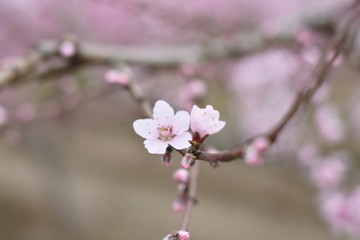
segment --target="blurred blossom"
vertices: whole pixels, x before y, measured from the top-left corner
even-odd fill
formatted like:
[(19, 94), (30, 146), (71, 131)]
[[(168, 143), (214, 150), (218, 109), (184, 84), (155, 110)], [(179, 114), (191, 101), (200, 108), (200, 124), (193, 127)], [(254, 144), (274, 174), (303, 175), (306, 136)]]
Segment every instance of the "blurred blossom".
[(286, 111), (294, 96), (293, 81), (296, 81), (295, 74), (299, 66), (298, 60), (293, 54), (288, 51), (275, 49), (266, 51), (246, 57), (237, 63), (231, 76), (232, 81), (231, 88), (237, 98), (236, 107), (236, 111), (242, 110), (239, 116), (239, 129), (242, 134), (253, 135), (265, 131), (277, 121), (282, 114)]
[(337, 234), (342, 235), (346, 235), (355, 239), (360, 236), (360, 228), (359, 213), (360, 209), (359, 194), (358, 187), (351, 194), (347, 194), (340, 192), (335, 192), (325, 193), (320, 195), (319, 202), (320, 212), (322, 216), (328, 223), (333, 231)]
[(33, 104), (29, 103), (24, 103), (20, 105), (17, 111), (17, 118), (21, 121), (27, 123), (25, 122), (29, 122), (35, 119), (37, 113), (36, 108)]
[(195, 79), (186, 83), (179, 91), (178, 98), (178, 102), (181, 107), (188, 111), (191, 111), (192, 106), (197, 103), (198, 100), (200, 100), (205, 97), (205, 96), (207, 92), (207, 86), (205, 82), (201, 80), (197, 79)]
[(307, 167), (308, 167), (318, 158), (319, 154), (319, 147), (313, 143), (311, 145), (310, 143), (300, 147), (297, 151), (297, 155), (300, 162), (302, 166)]
[(321, 50), (314, 46), (310, 46), (305, 48), (304, 48), (301, 53), (301, 56), (305, 62), (311, 66), (315, 67), (319, 60), (321, 56)]
[(330, 142), (338, 142), (342, 140), (345, 136), (345, 131), (343, 123), (343, 121), (341, 120), (336, 108), (332, 105), (328, 104), (326, 105), (322, 105), (318, 107), (317, 107), (314, 118), (316, 128), (324, 139)]
[(314, 185), (321, 189), (333, 188), (338, 186), (341, 182), (342, 183), (346, 176), (346, 172), (348, 168), (348, 162), (340, 156), (334, 155), (323, 159), (312, 165), (311, 170), (311, 180)]

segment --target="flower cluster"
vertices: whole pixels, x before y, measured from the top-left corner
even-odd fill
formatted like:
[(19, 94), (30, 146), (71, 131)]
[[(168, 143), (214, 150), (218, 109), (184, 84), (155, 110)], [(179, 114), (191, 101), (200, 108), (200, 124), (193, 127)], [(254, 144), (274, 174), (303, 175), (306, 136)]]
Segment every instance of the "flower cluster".
[[(180, 150), (191, 146), (190, 141), (192, 140), (200, 144), (205, 140), (207, 136), (217, 133), (225, 126), (225, 122), (219, 120), (220, 115), (218, 111), (214, 109), (211, 105), (207, 105), (206, 108), (202, 109), (194, 105), (191, 111), (191, 114), (185, 111), (179, 111), (175, 114), (173, 109), (169, 104), (162, 100), (158, 100), (155, 104), (153, 111), (153, 119), (138, 119), (133, 124), (133, 128), (137, 134), (146, 139), (144, 142), (145, 147), (151, 154), (165, 154), (169, 144), (172, 148)], [(192, 134), (188, 131), (190, 126)]]

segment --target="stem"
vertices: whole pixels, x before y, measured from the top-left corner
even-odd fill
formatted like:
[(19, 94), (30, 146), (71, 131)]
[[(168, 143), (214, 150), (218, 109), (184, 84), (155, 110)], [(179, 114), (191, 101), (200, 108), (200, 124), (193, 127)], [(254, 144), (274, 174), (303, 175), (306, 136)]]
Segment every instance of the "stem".
[[(334, 37), (333, 43), (326, 53), (331, 53), (330, 57), (327, 58), (328, 54), (324, 54), (323, 57), (316, 66), (314, 72), (310, 77), (309, 86), (299, 93), (290, 106), (288, 110), (283, 117), (281, 117), (278, 123), (266, 133), (261, 135), (262, 136), (268, 138), (272, 144), (275, 143), (280, 134), (304, 104), (305, 105), (322, 85), (325, 81), (328, 74), (334, 62), (345, 49), (349, 34), (352, 24), (356, 23), (357, 13), (355, 8), (353, 14), (349, 18), (340, 36)], [(245, 149), (247, 143), (251, 142), (254, 137), (242, 144), (230, 150), (217, 153), (210, 153), (202, 152), (197, 155), (197, 160), (203, 160), (209, 162), (229, 162), (243, 157)], [(353, 6), (359, 6), (360, 1), (356, 1)]]
[(189, 199), (187, 202), (180, 229), (183, 230), (188, 231), (191, 215), (192, 210), (194, 205), (196, 201), (196, 197), (198, 181), (198, 177), (200, 168), (200, 163), (196, 162), (194, 166), (192, 168), (190, 174), (189, 193)]

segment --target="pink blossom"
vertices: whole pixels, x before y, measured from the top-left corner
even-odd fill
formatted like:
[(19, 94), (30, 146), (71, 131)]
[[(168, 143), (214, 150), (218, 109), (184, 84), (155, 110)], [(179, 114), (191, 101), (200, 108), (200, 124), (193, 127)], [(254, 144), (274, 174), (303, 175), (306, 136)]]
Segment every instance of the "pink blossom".
[(201, 80), (197, 79), (195, 79), (190, 81), (179, 91), (178, 100), (179, 104), (185, 109), (189, 111), (190, 111), (193, 106), (195, 102), (204, 97), (207, 91), (207, 86), (205, 82)]
[(176, 170), (173, 174), (173, 177), (174, 181), (179, 182), (187, 183), (189, 181), (190, 175), (189, 171), (188, 171), (184, 169), (180, 169)]
[(338, 142), (342, 140), (345, 136), (345, 128), (343, 122), (340, 117), (337, 110), (334, 106), (330, 105), (327, 105), (319, 107), (315, 113), (315, 123), (319, 131), (319, 132), (327, 141), (332, 142)]
[(320, 198), (320, 209), (322, 216), (328, 223), (334, 232), (338, 234), (345, 234), (349, 236), (356, 237), (360, 237), (360, 192), (357, 187), (353, 192), (349, 194), (345, 194), (340, 192), (334, 192), (323, 194)]
[(154, 154), (163, 154), (166, 152), (166, 148), (170, 145), (176, 149), (183, 149), (191, 146), (190, 145), (189, 141), (192, 137), (188, 131), (190, 122), (190, 118), (189, 114), (185, 111), (178, 111), (175, 115), (173, 108), (166, 102), (162, 100), (158, 100), (155, 104), (153, 111), (153, 119), (141, 119), (137, 120), (133, 123), (133, 127), (136, 133), (147, 140), (144, 141), (145, 148), (151, 153)]
[(225, 125), (225, 121), (220, 121), (219, 119), (220, 115), (218, 111), (214, 110), (213, 106), (209, 105), (206, 106), (206, 108), (200, 108), (195, 105), (194, 105), (191, 112), (191, 129), (195, 134), (199, 134), (201, 138), (214, 134), (220, 131)]
[(184, 230), (179, 230), (178, 232), (177, 230), (177, 235), (179, 239), (180, 240), (188, 240), (190, 239), (190, 235), (189, 232), (188, 232)]
[(124, 73), (117, 70), (112, 69), (108, 71), (107, 71), (105, 75), (105, 80), (109, 83), (119, 83), (121, 85), (127, 85), (129, 81), (129, 76), (128, 76)]
[(340, 233), (345, 231), (351, 223), (351, 218), (347, 206), (347, 198), (345, 194), (339, 193), (333, 193), (322, 196), (320, 204), (320, 210), (323, 217), (330, 225), (333, 231)]
[(310, 166), (312, 164), (313, 160), (319, 156), (319, 147), (314, 144), (313, 144), (310, 143), (303, 146), (298, 149), (297, 154), (300, 164), (306, 167)]
[(338, 185), (344, 180), (346, 171), (347, 169), (347, 165), (345, 161), (340, 158), (336, 157), (330, 157), (326, 159), (319, 163), (314, 165), (311, 170), (311, 179), (314, 184), (318, 187), (320, 188), (324, 188), (333, 187)]

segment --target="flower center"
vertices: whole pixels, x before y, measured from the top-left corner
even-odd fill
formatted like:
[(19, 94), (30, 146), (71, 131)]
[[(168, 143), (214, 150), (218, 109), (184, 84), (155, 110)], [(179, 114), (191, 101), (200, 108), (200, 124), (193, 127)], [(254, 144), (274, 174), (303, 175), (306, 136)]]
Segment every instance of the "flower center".
[(163, 141), (167, 141), (171, 140), (173, 136), (172, 131), (172, 127), (170, 126), (160, 126), (159, 128), (158, 126), (159, 138), (159, 139)]

